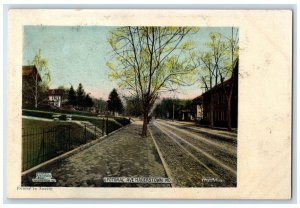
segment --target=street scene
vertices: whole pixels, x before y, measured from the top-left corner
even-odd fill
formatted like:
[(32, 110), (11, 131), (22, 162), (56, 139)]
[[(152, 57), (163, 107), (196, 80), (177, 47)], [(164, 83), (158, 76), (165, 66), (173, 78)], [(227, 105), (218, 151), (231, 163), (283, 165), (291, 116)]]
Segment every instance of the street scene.
[(198, 187), (209, 186), (236, 186), (236, 177), (237, 157), (236, 159), (237, 151), (237, 137), (236, 133), (227, 134), (227, 132), (200, 128), (192, 124), (177, 122), (158, 120), (151, 124), (150, 128), (153, 136), (163, 154), (170, 171), (173, 176), (174, 184), (185, 187), (194, 186)]
[(234, 27), (140, 27), (66, 26), (24, 26), (24, 36), (22, 80), (22, 186), (69, 187), (204, 187), (237, 187), (238, 111), (239, 29)]

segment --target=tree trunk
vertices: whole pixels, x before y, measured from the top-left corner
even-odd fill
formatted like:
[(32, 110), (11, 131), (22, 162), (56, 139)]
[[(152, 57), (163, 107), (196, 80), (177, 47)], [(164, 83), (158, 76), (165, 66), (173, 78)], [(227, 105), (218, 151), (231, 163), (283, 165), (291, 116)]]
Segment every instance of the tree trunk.
[(147, 137), (147, 132), (148, 128), (147, 130), (148, 118), (148, 112), (144, 112), (143, 119), (142, 136), (141, 134), (142, 137)]
[(231, 118), (231, 97), (233, 96), (230, 95), (228, 100), (227, 111), (227, 117), (228, 119), (227, 128), (230, 132), (232, 128), (231, 123), (232, 123)]
[(211, 94), (210, 101), (210, 127), (214, 127), (214, 101), (213, 96), (214, 96), (212, 92)]

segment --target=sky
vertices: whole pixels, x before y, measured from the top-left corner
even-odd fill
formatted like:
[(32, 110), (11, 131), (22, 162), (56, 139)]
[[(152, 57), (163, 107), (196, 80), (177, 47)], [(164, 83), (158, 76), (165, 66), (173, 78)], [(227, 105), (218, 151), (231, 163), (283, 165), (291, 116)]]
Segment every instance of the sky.
[[(84, 88), (87, 93), (96, 98), (108, 99), (108, 95), (113, 88), (118, 88), (117, 81), (111, 81), (108, 77), (108, 71), (106, 63), (110, 58), (110, 47), (107, 41), (110, 32), (115, 27), (99, 26), (24, 26), (23, 55), (23, 65), (28, 65), (35, 55), (38, 50), (41, 49), (41, 56), (47, 59), (51, 77), (50, 88), (56, 88), (60, 86), (64, 86), (68, 88), (72, 85), (76, 89), (79, 83), (82, 83)], [(205, 50), (204, 43), (208, 41), (210, 32), (218, 32), (226, 36), (231, 36), (231, 27), (214, 28), (202, 27), (197, 33), (190, 36), (200, 51)], [(199, 83), (195, 83), (193, 86), (181, 87), (175, 95), (167, 94), (163, 95), (165, 98), (169, 96), (186, 99), (191, 99), (198, 96), (202, 93)]]

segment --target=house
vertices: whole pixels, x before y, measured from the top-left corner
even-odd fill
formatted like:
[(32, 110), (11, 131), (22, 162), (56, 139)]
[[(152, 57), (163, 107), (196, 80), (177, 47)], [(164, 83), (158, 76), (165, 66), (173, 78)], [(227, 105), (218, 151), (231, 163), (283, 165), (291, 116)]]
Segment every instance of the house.
[(26, 66), (22, 66), (22, 106), (25, 107), (31, 107), (35, 105), (35, 98), (37, 97), (36, 95), (39, 90), (39, 84), (42, 80), (40, 75), (35, 65), (24, 65)]
[(185, 121), (189, 121), (194, 120), (194, 112), (190, 109), (183, 109), (179, 111), (179, 120)]
[(201, 95), (193, 99), (192, 104), (193, 102), (193, 109), (195, 113), (196, 120), (201, 124), (207, 125), (211, 125), (211, 120), (213, 117), (213, 126), (220, 127), (227, 127), (228, 123), (228, 99), (232, 84), (233, 86), (233, 92), (231, 98), (231, 106), (230, 110), (231, 118), (231, 125), (233, 128), (237, 128), (238, 106), (238, 59), (235, 65), (234, 71), (236, 79), (234, 81), (231, 76), (231, 78), (217, 85), (211, 89), (207, 91)]
[(63, 97), (65, 92), (63, 89), (49, 89), (48, 92), (49, 104), (55, 107), (56, 107), (60, 108), (62, 104)]
[(192, 100), (192, 104), (195, 117), (195, 120), (199, 121), (203, 119), (203, 96), (201, 95), (197, 97)]

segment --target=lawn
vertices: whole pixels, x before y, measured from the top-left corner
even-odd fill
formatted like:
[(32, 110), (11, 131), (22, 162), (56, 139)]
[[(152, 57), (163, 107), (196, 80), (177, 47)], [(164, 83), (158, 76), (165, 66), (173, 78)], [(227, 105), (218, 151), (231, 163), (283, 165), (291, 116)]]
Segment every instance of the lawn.
[(25, 170), (30, 168), (42, 162), (50, 159), (58, 155), (75, 148), (82, 144), (94, 139), (94, 135), (87, 131), (85, 131), (83, 127), (75, 123), (62, 121), (50, 121), (36, 120), (23, 118), (22, 121), (23, 134), (22, 139), (22, 169)]
[[(74, 120), (83, 121), (88, 121), (95, 125), (102, 130), (103, 126), (103, 121), (104, 121), (106, 125), (106, 118), (102, 117), (82, 115), (78, 115), (75, 111), (74, 114), (69, 114), (67, 115), (72, 115), (72, 119)], [(112, 133), (111, 132), (116, 130), (123, 126), (130, 124), (130, 122), (128, 118), (122, 117), (109, 117), (108, 120), (108, 133)], [(56, 112), (45, 111), (39, 110), (33, 110), (23, 109), (22, 114), (26, 116), (38, 117), (43, 118), (52, 119), (54, 114), (60, 114)]]

